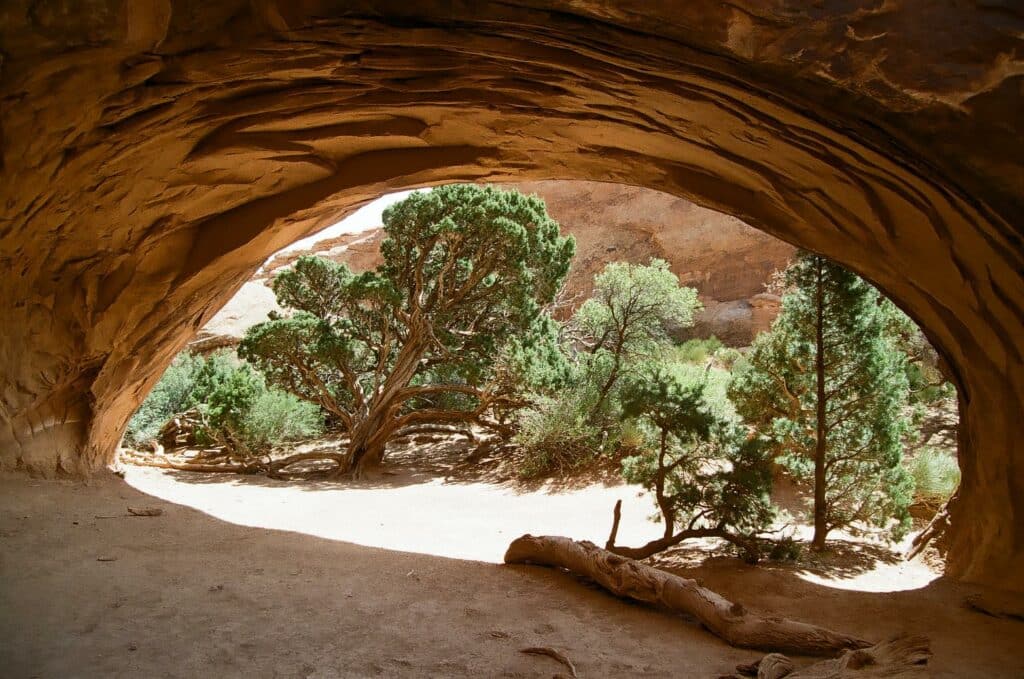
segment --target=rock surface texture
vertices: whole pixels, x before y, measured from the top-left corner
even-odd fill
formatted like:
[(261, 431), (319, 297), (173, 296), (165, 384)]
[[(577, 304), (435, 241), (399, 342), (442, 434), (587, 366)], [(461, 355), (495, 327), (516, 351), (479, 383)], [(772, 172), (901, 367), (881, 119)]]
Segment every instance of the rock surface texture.
[(168, 361), (273, 252), (387, 191), (455, 181), (600, 180), (655, 188), (722, 211), (788, 241), (834, 258), (879, 284), (921, 324), (950, 367), (962, 397), (962, 485), (952, 509), (951, 574), (1024, 590), (1024, 444), (1019, 425), (1024, 403), (1024, 115), (1024, 9), (1012, 2), (732, 0), (573, 0), (510, 0), (506, 2), (361, 0), (93, 0), (82, 2), (11, 0), (0, 9), (2, 164), (0, 197), (0, 459), (3, 467), (45, 474), (87, 475), (111, 460), (126, 420)]

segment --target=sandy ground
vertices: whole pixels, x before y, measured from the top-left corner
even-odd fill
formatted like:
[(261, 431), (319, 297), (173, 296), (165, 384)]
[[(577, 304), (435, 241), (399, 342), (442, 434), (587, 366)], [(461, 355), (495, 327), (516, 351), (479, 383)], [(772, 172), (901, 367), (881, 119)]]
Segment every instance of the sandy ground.
[[(562, 670), (552, 659), (521, 654), (520, 648), (541, 645), (561, 649), (577, 664), (581, 677), (715, 677), (761, 654), (729, 647), (690, 621), (613, 598), (594, 587), (547, 568), (497, 566), (507, 542), (522, 533), (555, 533), (604, 541), (611, 506), (620, 496), (626, 503), (620, 542), (639, 542), (659, 531), (645, 519), (652, 507), (630, 487), (591, 486), (559, 492), (529, 491), (483, 478), (453, 478), (441, 468), (398, 463), (397, 474), (357, 485), (129, 469), (125, 481), (112, 477), (88, 485), (0, 478), (0, 677), (550, 677)], [(836, 554), (812, 564), (750, 566), (697, 545), (665, 556), (660, 564), (694, 576), (744, 604), (879, 640), (897, 632), (926, 633), (933, 643), (932, 677), (1024, 677), (1024, 624), (971, 613), (958, 605), (967, 589), (937, 579), (921, 565), (901, 563), (890, 551), (868, 543), (836, 543)], [(162, 507), (162, 517), (126, 517), (126, 507)]]

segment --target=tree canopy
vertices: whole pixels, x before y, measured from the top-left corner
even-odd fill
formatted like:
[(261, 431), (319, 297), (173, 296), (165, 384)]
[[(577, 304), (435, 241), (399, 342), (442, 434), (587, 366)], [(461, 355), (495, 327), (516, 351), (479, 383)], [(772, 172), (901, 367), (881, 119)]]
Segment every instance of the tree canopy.
[(582, 344), (590, 355), (588, 370), (601, 374), (593, 409), (594, 418), (599, 417), (606, 406), (611, 392), (634, 358), (650, 355), (670, 341), (666, 326), (691, 326), (694, 313), (701, 308), (695, 289), (683, 286), (664, 260), (653, 259), (646, 265), (618, 262), (609, 263), (595, 278), (593, 295), (575, 312), (572, 322)]
[(349, 435), (347, 471), (356, 472), (383, 459), (385, 444), (397, 434), (422, 424), (482, 422), (488, 411), (510, 397), (493, 382), (495, 361), (514, 337), (521, 349), (543, 344), (552, 332), (543, 307), (552, 302), (567, 272), (575, 246), (572, 238), (563, 237), (538, 198), (477, 185), (452, 185), (414, 194), (384, 211), (383, 263), (375, 270), (356, 274), (345, 265), (315, 257), (302, 257), (272, 284), (280, 305), (291, 311), (248, 330), (238, 353), (258, 367), (271, 382), (324, 408)]
[(770, 462), (763, 441), (749, 434), (734, 416), (715, 407), (707, 398), (705, 381), (692, 375), (679, 364), (650, 361), (625, 382), (621, 395), (624, 416), (638, 421), (650, 431), (637, 453), (623, 460), (623, 473), (627, 481), (640, 484), (653, 492), (664, 524), (663, 537), (639, 548), (623, 548), (614, 546), (615, 530), (609, 540), (608, 549), (633, 558), (644, 558), (689, 538), (702, 537), (720, 537), (739, 545), (749, 557), (756, 558), (753, 537), (765, 528), (774, 516), (770, 500), (771, 478)]
[(757, 336), (748, 359), (737, 367), (729, 393), (739, 413), (772, 441), (779, 460), (799, 478), (814, 479), (815, 547), (822, 547), (829, 532), (858, 520), (882, 523), (896, 516), (899, 529), (905, 528), (912, 484), (901, 464), (908, 387), (903, 355), (886, 331), (889, 312), (876, 289), (853, 273), (817, 255), (804, 253), (787, 269), (788, 292), (783, 296), (782, 310), (769, 332)]

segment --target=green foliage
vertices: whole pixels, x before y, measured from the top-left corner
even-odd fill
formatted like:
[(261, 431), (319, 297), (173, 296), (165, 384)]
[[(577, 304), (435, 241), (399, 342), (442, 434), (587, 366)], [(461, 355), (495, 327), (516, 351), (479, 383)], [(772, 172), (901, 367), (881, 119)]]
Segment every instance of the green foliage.
[(703, 339), (694, 338), (686, 341), (675, 347), (674, 358), (679, 361), (698, 364), (704, 364), (710, 356), (723, 347), (722, 342), (712, 335), (711, 337)]
[(737, 349), (730, 347), (723, 347), (716, 350), (713, 355), (714, 362), (716, 366), (728, 371), (733, 370), (738, 363), (744, 358), (743, 353)]
[(277, 444), (315, 435), (322, 431), (323, 418), (319, 409), (277, 389), (267, 387), (262, 377), (247, 364), (238, 360), (230, 351), (222, 350), (205, 356), (183, 353), (176, 357), (151, 393), (136, 412), (129, 424), (125, 439), (130, 445), (137, 445), (156, 437), (163, 425), (172, 417), (192, 409), (199, 412), (203, 423), (196, 432), (197, 444), (227, 444), (235, 453), (262, 452)]
[[(413, 194), (384, 212), (383, 263), (374, 271), (355, 274), (347, 266), (316, 257), (303, 257), (275, 279), (274, 288), (279, 304), (294, 311), (289, 317), (276, 317), (249, 330), (238, 351), (275, 385), (330, 412), (348, 429), (354, 457), (373, 442), (378, 457), (389, 432), (433, 418), (448, 422), (478, 418), (478, 404), (494, 401), (495, 389), (558, 384), (565, 377), (564, 359), (553, 350), (552, 338), (558, 332), (542, 309), (553, 300), (567, 272), (575, 247), (573, 239), (560, 237), (558, 224), (549, 218), (541, 200), (514, 192), (472, 185), (455, 185)], [(522, 371), (515, 380), (508, 377), (511, 369)]]
[[(824, 472), (825, 500), (815, 537), (823, 540), (828, 531), (861, 520), (881, 525), (895, 517), (897, 536), (909, 526), (907, 509), (913, 484), (901, 465), (902, 439), (908, 424), (903, 414), (908, 392), (904, 356), (887, 334), (888, 315), (876, 290), (854, 274), (816, 255), (802, 254), (787, 271), (789, 290), (783, 298), (782, 311), (769, 332), (758, 336), (746, 360), (739, 362), (729, 393), (739, 413), (771, 441), (779, 460), (798, 478), (814, 478), (816, 463)], [(825, 395), (822, 412), (818, 413), (818, 378), (819, 356)], [(816, 458), (819, 428), (824, 434), (823, 459)]]
[(952, 454), (935, 448), (925, 447), (916, 452), (913, 456), (903, 462), (914, 482), (914, 500), (931, 505), (940, 505), (950, 498), (960, 483), (960, 470), (956, 459)]
[(144, 401), (130, 419), (125, 434), (125, 443), (132, 446), (138, 446), (156, 437), (164, 423), (174, 415), (188, 409), (195, 402), (192, 395), (197, 371), (203, 362), (203, 358), (184, 351), (176, 357)]
[(574, 397), (575, 391), (567, 391), (556, 397), (534, 396), (532, 405), (522, 410), (519, 417), (519, 429), (514, 440), (524, 453), (519, 464), (519, 475), (524, 478), (532, 478), (550, 474), (565, 474), (592, 460), (599, 449), (601, 432), (588, 421), (588, 413)]
[(247, 446), (252, 450), (259, 451), (267, 450), (277, 444), (311, 438), (320, 435), (323, 431), (323, 417), (319, 408), (288, 393), (277, 389), (270, 388), (263, 391), (254, 398), (241, 421), (241, 433)]
[(654, 493), (669, 532), (675, 524), (686, 524), (687, 528), (716, 528), (750, 535), (763, 530), (775, 516), (769, 499), (771, 483), (770, 461), (762, 442), (748, 433), (724, 407), (707, 399), (708, 381), (696, 378), (689, 366), (649, 361), (622, 388), (622, 412), (649, 428), (648, 443), (639, 454), (623, 459), (623, 474), (627, 481), (640, 484)]
[(615, 421), (615, 392), (619, 379), (630, 373), (632, 361), (661, 351), (671, 343), (665, 326), (685, 327), (692, 324), (694, 314), (701, 306), (694, 289), (680, 286), (678, 278), (663, 260), (653, 259), (647, 266), (620, 262), (609, 263), (595, 278), (594, 293), (574, 314), (571, 325), (586, 350), (580, 370), (588, 381), (599, 384), (591, 415), (591, 421)]
[(776, 561), (797, 561), (800, 557), (802, 553), (802, 546), (793, 537), (786, 535), (772, 542), (768, 555), (769, 559)]
[(228, 351), (218, 351), (204, 358), (196, 372), (191, 398), (203, 417), (204, 425), (197, 434), (200, 443), (208, 444), (217, 442), (226, 436), (242, 437), (243, 421), (254, 401), (265, 389), (264, 380), (247, 364), (241, 363)]
[(920, 409), (956, 396), (955, 387), (945, 379), (939, 368), (939, 357), (918, 325), (892, 302), (882, 296), (879, 301), (880, 311), (886, 332), (893, 344), (903, 352), (906, 357), (904, 368), (909, 387), (909, 402)]
[(654, 349), (669, 342), (665, 325), (688, 326), (692, 324), (694, 313), (701, 308), (695, 289), (681, 286), (678, 279), (664, 260), (652, 259), (648, 265), (614, 262), (610, 263), (595, 277), (593, 294), (577, 311), (573, 318), (573, 324), (595, 343), (594, 349), (606, 349), (614, 352), (617, 347), (626, 354), (633, 355)]

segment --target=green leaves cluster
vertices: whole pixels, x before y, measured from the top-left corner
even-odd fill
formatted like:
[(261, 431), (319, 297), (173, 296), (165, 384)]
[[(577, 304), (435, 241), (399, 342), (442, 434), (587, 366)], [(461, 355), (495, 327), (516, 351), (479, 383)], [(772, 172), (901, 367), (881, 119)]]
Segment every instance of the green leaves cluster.
[(765, 529), (775, 515), (770, 501), (771, 478), (770, 459), (763, 441), (750, 435), (728, 408), (708, 397), (708, 384), (701, 375), (680, 364), (655, 361), (646, 364), (624, 384), (621, 397), (623, 414), (645, 426), (647, 442), (638, 453), (623, 460), (623, 475), (630, 483), (637, 483), (654, 492), (668, 536), (680, 524), (687, 530), (711, 528), (751, 536)]
[(908, 395), (905, 357), (887, 331), (891, 311), (876, 290), (856, 275), (817, 255), (802, 254), (787, 271), (788, 291), (783, 298), (782, 310), (770, 331), (757, 337), (746, 361), (739, 363), (729, 394), (740, 414), (771, 442), (778, 459), (798, 478), (815, 479), (825, 492), (816, 504), (816, 542), (822, 542), (829, 531), (860, 520), (882, 524), (895, 517), (897, 534), (905, 530), (909, 522), (907, 511), (913, 484), (901, 465), (902, 439), (909, 423), (903, 414)]
[(235, 452), (261, 453), (280, 443), (309, 437), (322, 432), (323, 418), (319, 409), (277, 389), (268, 388), (262, 376), (246, 363), (238, 361), (229, 351), (220, 351), (204, 356), (184, 352), (178, 355), (130, 421), (125, 436), (126, 444), (137, 446), (157, 437), (164, 424), (175, 416), (194, 409), (201, 417), (202, 425), (196, 433), (199, 444), (228, 443)]
[(430, 422), (474, 422), (496, 403), (507, 401), (504, 391), (530, 385), (554, 385), (565, 377), (565, 363), (553, 340), (557, 331), (543, 309), (552, 302), (568, 270), (575, 246), (572, 238), (564, 238), (538, 198), (489, 187), (454, 185), (414, 194), (384, 211), (383, 263), (374, 271), (356, 274), (345, 265), (314, 257), (303, 257), (273, 282), (279, 304), (292, 311), (249, 330), (238, 353), (258, 367), (270, 382), (327, 410), (349, 434), (353, 461), (367, 453), (380, 458), (389, 435), (403, 427)]

